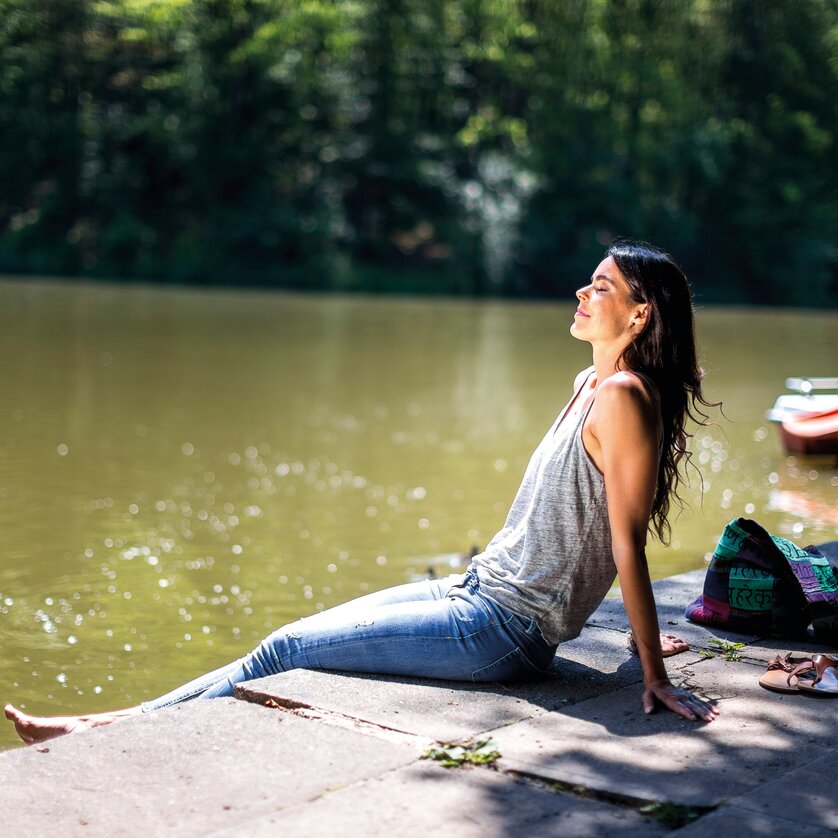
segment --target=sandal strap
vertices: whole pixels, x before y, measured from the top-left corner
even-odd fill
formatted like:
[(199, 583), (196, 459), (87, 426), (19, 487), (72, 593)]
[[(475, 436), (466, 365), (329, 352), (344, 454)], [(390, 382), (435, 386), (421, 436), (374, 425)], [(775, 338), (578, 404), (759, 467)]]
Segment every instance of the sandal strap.
[(817, 671), (817, 669), (813, 661), (809, 660), (794, 667), (788, 675), (787, 681), (790, 686), (792, 677), (798, 677), (803, 673), (813, 671), (816, 677), (814, 683), (816, 683), (820, 680), (820, 676)]
[(767, 664), (767, 671), (782, 670), (790, 673), (796, 666), (805, 664), (812, 666), (813, 662), (808, 658), (802, 657), (798, 658), (789, 653), (782, 657), (778, 655), (771, 661)]
[(838, 659), (830, 655), (824, 654), (818, 654), (813, 657), (812, 666), (815, 671), (816, 676), (812, 685), (820, 683), (827, 669), (832, 668), (838, 669)]

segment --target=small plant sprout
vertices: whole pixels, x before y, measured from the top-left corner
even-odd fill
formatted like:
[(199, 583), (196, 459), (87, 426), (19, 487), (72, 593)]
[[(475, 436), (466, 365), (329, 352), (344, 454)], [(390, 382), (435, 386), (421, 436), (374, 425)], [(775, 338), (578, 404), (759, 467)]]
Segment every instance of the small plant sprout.
[(746, 644), (742, 642), (736, 642), (715, 638), (710, 638), (709, 643), (717, 646), (720, 652), (724, 654), (724, 660), (729, 661), (736, 661), (740, 660), (740, 656), (738, 650)]

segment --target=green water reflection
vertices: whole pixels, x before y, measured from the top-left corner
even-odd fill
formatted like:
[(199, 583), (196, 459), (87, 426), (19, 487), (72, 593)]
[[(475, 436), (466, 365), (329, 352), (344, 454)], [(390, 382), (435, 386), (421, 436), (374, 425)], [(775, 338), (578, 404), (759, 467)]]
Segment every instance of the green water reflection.
[[(457, 565), (456, 554), (486, 543), (502, 521), (532, 449), (567, 397), (573, 374), (588, 363), (587, 348), (567, 335), (574, 305), (243, 294), (4, 281), (0, 363), (0, 625), (3, 695), (33, 712), (97, 710), (135, 703), (249, 650), (271, 627), (361, 593)], [(763, 417), (788, 375), (834, 375), (838, 343), (835, 314), (707, 310), (698, 315), (710, 396), (724, 400), (729, 420), (700, 432), (694, 443), (706, 490), (695, 480), (688, 494), (695, 506), (676, 522), (672, 547), (650, 546), (654, 576), (699, 567), (725, 521), (741, 513), (756, 517), (772, 530), (807, 543), (835, 538), (838, 480), (833, 462), (786, 457)], [(1, 729), (0, 748), (15, 742), (11, 730)]]

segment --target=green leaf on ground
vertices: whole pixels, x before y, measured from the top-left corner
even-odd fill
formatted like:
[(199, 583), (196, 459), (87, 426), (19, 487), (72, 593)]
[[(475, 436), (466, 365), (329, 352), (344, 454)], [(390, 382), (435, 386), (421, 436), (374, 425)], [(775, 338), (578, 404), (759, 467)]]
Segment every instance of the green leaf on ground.
[(501, 756), (495, 747), (495, 743), (490, 738), (471, 743), (443, 743), (440, 747), (430, 748), (421, 757), (439, 762), (442, 766), (447, 768), (460, 767), (467, 764), (480, 765), (492, 764)]

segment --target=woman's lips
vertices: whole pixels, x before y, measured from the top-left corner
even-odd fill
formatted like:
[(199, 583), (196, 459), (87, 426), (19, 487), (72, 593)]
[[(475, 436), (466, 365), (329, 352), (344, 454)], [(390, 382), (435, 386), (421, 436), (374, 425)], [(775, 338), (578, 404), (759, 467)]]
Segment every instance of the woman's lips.
[(590, 316), (581, 309), (582, 308), (577, 308), (575, 315), (578, 316), (584, 317), (588, 317)]

